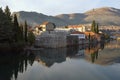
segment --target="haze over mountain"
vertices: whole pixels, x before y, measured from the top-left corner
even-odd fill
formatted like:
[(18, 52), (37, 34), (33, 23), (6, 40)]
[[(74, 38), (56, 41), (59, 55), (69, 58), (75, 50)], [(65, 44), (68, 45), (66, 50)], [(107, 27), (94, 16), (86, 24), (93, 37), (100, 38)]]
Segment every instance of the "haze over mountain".
[(27, 12), (23, 11), (13, 13), (16, 14), (17, 14), (19, 21), (22, 22), (25, 20), (27, 20), (29, 24), (33, 26), (33, 25), (37, 25), (40, 24), (45, 21), (49, 21), (54, 23), (58, 26), (64, 26), (74, 24), (88, 24), (92, 22), (94, 20), (95, 20), (101, 25), (120, 25), (120, 9), (118, 9), (110, 7), (102, 7), (104, 8), (99, 8), (88, 11), (84, 13), (78, 13), (66, 14), (62, 14), (54, 16), (48, 16), (40, 13), (32, 12)]

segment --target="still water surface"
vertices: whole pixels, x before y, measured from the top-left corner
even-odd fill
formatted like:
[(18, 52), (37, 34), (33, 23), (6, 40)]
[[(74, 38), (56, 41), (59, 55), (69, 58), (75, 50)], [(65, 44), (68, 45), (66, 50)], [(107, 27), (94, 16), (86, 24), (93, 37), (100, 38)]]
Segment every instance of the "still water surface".
[(109, 42), (111, 43), (94, 45), (86, 47), (82, 46), (76, 47), (63, 48), (57, 49), (45, 49), (37, 51), (26, 51), (19, 53), (12, 53), (0, 54), (0, 80), (120, 80), (120, 42)]

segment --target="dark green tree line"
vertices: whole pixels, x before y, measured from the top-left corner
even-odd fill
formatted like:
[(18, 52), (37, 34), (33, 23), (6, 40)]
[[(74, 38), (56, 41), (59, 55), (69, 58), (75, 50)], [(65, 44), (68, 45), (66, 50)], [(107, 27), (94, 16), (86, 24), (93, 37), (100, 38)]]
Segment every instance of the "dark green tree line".
[[(30, 43), (34, 42), (34, 34), (32, 32), (28, 32), (28, 28), (27, 21), (24, 22), (24, 24), (19, 24), (17, 17), (17, 16), (15, 13), (12, 17), (11, 14), (10, 10), (8, 6), (6, 6), (6, 9), (5, 7), (4, 12), (2, 8), (0, 8), (0, 44), (5, 43), (7, 43), (12, 44), (10, 43), (24, 42), (28, 43), (28, 41), (30, 41)], [(30, 40), (28, 40), (29, 38)]]
[[(10, 14), (9, 9), (5, 9), (5, 13), (2, 9), (1, 7), (0, 10), (0, 42), (4, 43), (2, 42), (8, 42), (9, 43), (13, 41), (13, 37), (12, 39), (13, 34), (12, 27), (12, 23)], [(6, 8), (8, 8), (7, 6)], [(7, 10), (8, 10), (8, 11), (7, 12)]]

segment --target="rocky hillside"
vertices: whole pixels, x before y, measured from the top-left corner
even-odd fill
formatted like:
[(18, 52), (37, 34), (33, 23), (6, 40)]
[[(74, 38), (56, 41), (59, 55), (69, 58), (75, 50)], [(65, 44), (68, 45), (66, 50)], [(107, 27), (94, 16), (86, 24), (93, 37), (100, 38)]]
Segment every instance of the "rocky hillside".
[(105, 8), (99, 8), (88, 11), (82, 14), (81, 13), (75, 14), (77, 13), (71, 14), (65, 14), (57, 15), (56, 17), (67, 21), (71, 23), (72, 24), (78, 24), (82, 23), (82, 24), (86, 23), (90, 23), (94, 20), (96, 20), (99, 24), (104, 25), (120, 25), (120, 9), (118, 9), (107, 7), (103, 7)]
[(120, 25), (120, 9), (113, 8), (109, 7), (105, 7), (103, 8), (99, 8), (88, 11), (84, 13), (80, 13), (66, 14), (62, 14), (54, 16), (48, 16), (40, 13), (32, 12), (26, 12), (22, 11), (20, 12), (16, 12), (17, 16), (18, 14), (19, 21), (24, 22), (22, 21), (27, 20), (29, 24), (33, 25), (40, 24), (45, 21), (49, 21), (54, 23), (58, 26), (64, 26), (70, 24), (85, 24), (90, 23), (94, 20), (95, 20), (101, 25)]
[(42, 23), (46, 21), (49, 21), (54, 23), (58, 26), (68, 25), (70, 23), (68, 23), (62, 19), (56, 17), (44, 15), (44, 14), (33, 12), (29, 12), (21, 11), (19, 12), (15, 12), (12, 14), (17, 14), (19, 22), (23, 22), (22, 23), (26, 20), (27, 20), (28, 24), (34, 26)]

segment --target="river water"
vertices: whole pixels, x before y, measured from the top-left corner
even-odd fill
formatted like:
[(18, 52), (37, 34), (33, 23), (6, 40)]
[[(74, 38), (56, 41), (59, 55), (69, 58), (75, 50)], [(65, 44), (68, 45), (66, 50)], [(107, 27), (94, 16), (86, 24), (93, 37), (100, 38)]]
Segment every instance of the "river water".
[(33, 51), (26, 51), (19, 53), (18, 52), (14, 53), (1, 53), (0, 56), (0, 80), (120, 80), (120, 42), (116, 41), (112, 41), (112, 42), (104, 44), (92, 45), (86, 47), (83, 45), (66, 48), (52, 49), (45, 49)]

